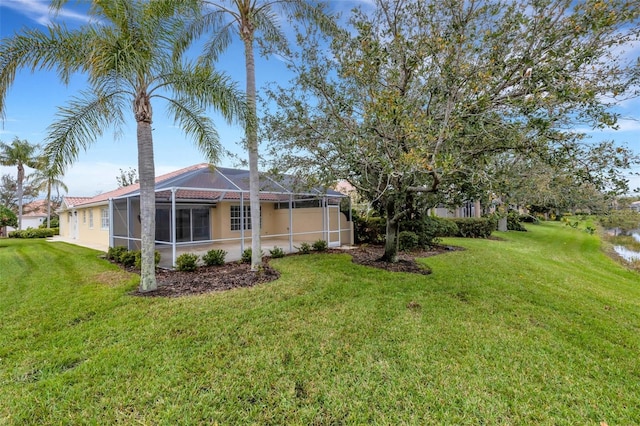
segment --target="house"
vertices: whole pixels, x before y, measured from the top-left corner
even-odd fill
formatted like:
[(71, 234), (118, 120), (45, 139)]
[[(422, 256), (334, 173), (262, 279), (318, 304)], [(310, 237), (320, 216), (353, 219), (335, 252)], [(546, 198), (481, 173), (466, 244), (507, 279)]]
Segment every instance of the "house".
[(634, 211), (639, 212), (640, 212), (640, 201), (635, 201), (631, 203), (630, 202), (629, 208)]
[[(216, 247), (232, 247), (241, 252), (251, 244), (251, 224), (249, 198), (249, 171), (198, 164), (156, 178), (156, 247), (165, 259), (170, 259), (173, 266), (179, 251), (203, 252)], [(302, 189), (291, 176), (277, 178), (262, 174), (260, 195), (261, 205), (261, 239), (264, 247), (277, 246), (291, 252), (302, 242), (311, 243), (320, 239), (327, 241), (330, 247), (353, 243), (353, 227), (349, 217), (340, 210), (340, 202), (344, 195), (332, 190)], [(64, 197), (60, 210), (60, 235), (79, 244), (107, 247), (124, 246), (134, 250), (140, 248), (140, 200), (139, 185), (135, 184), (91, 197)]]
[[(21, 229), (24, 230), (31, 228), (38, 228), (41, 224), (46, 223), (47, 217), (47, 207), (46, 200), (36, 200), (23, 205), (23, 212), (22, 216)], [(10, 227), (6, 227), (6, 233), (16, 230), (16, 228)]]

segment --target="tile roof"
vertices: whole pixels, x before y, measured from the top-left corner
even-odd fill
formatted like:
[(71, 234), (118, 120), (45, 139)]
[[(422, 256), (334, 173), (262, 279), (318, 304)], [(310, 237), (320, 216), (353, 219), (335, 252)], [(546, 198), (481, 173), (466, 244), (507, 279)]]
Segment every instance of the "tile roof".
[[(157, 177), (155, 181), (156, 187), (156, 199), (170, 200), (171, 196), (171, 189), (177, 188), (176, 198), (182, 200), (201, 200), (218, 201), (228, 199), (232, 200), (249, 199), (249, 171), (211, 166), (205, 163), (201, 163)], [(264, 174), (261, 178), (261, 188), (260, 199), (264, 201), (284, 201), (288, 199), (290, 193), (301, 193), (296, 191), (293, 179), (287, 175), (277, 181)], [(100, 194), (94, 197), (64, 197), (67, 206), (79, 207), (84, 205), (99, 204), (104, 204), (111, 198), (122, 198), (139, 195), (139, 183)], [(320, 195), (324, 192), (316, 189), (303, 191), (307, 194)], [(341, 196), (343, 195), (332, 190), (326, 190), (327, 194), (334, 196)]]
[(38, 217), (47, 215), (47, 203), (45, 199), (41, 200), (36, 200), (29, 203), (23, 205), (23, 217)]

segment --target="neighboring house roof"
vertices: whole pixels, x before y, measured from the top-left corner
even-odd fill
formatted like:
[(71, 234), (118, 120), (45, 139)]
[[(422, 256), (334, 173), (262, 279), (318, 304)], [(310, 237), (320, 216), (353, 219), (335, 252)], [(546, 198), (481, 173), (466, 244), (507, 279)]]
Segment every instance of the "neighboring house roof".
[[(203, 200), (212, 201), (249, 199), (249, 171), (212, 166), (202, 163), (159, 176), (155, 180), (156, 200), (171, 200), (171, 190), (176, 189), (176, 199), (183, 200)], [(302, 190), (298, 189), (297, 182), (290, 176), (283, 176), (276, 178), (261, 174), (260, 200), (265, 201), (287, 201), (291, 194), (298, 195), (317, 196), (328, 195), (334, 197), (344, 197), (341, 193), (331, 190), (325, 190), (314, 188)], [(64, 197), (65, 203), (68, 207), (80, 207), (92, 205), (106, 204), (109, 199), (125, 198), (139, 196), (140, 184), (135, 184), (100, 194), (94, 197)]]
[(23, 218), (32, 217), (47, 217), (47, 207), (46, 200), (36, 200), (34, 201), (23, 205)]

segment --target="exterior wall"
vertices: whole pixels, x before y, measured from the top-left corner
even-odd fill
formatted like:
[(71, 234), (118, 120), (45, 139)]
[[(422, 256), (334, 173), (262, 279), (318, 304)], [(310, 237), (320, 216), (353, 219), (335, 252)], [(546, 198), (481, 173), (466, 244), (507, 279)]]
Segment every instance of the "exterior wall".
[[(294, 234), (298, 233), (303, 235), (294, 235), (294, 241), (303, 241), (312, 242), (326, 238), (323, 228), (324, 210), (320, 207), (315, 207), (313, 208), (302, 208), (293, 210), (293, 230)], [(336, 228), (331, 230), (337, 230), (337, 222), (333, 222), (336, 224)]]
[(72, 211), (65, 211), (60, 212), (59, 217), (60, 218), (59, 223), (60, 224), (59, 231), (59, 236), (70, 238), (71, 234), (73, 215)]
[[(108, 209), (108, 204), (99, 206), (83, 208), (78, 208), (77, 211), (78, 241), (91, 244), (100, 244), (109, 246), (109, 228), (102, 228), (101, 213), (103, 209)], [(90, 221), (90, 213), (93, 213), (93, 222), (92, 227)]]
[(22, 230), (25, 230), (29, 228), (38, 228), (42, 223), (46, 223), (46, 216), (24, 216), (23, 214), (22, 221)]
[[(323, 228), (324, 220), (324, 209), (320, 207), (293, 209), (293, 233), (302, 235), (293, 235), (293, 240), (297, 242), (305, 241), (310, 242), (326, 238)], [(262, 224), (261, 235), (266, 238), (273, 236), (281, 236), (275, 238), (288, 238), (289, 230), (289, 208), (275, 209), (275, 203), (262, 203)], [(240, 206), (240, 202), (223, 202), (211, 209), (211, 220), (212, 238), (216, 240), (221, 239), (238, 239), (242, 236), (240, 231), (231, 231), (230, 205)], [(353, 243), (352, 232), (352, 223), (348, 221), (344, 214), (340, 213), (340, 228), (349, 229), (349, 231), (341, 231), (340, 238), (342, 244), (349, 244)], [(338, 223), (337, 218), (338, 210), (331, 208), (331, 231), (338, 231)], [(251, 240), (250, 230), (246, 230), (244, 234), (246, 242)], [(331, 241), (337, 240), (337, 234), (332, 234)]]
[[(79, 207), (73, 210), (65, 210), (60, 213), (60, 235), (67, 238), (74, 239), (81, 243), (96, 244), (108, 246), (109, 242), (109, 229), (103, 229), (101, 225), (101, 209), (108, 209), (108, 204), (90, 207)], [(318, 207), (293, 209), (293, 232), (301, 234), (292, 236), (295, 242), (313, 242), (320, 239), (325, 239), (326, 235), (323, 231), (325, 209)], [(273, 236), (277, 238), (288, 238), (290, 221), (288, 208), (276, 209), (274, 203), (262, 203), (262, 236), (266, 238)], [(231, 221), (230, 206), (235, 205), (239, 206), (240, 202), (222, 202), (210, 208), (210, 220), (211, 238), (215, 240), (228, 239), (241, 239), (241, 231), (231, 231)], [(352, 222), (348, 222), (347, 217), (334, 208), (330, 208), (330, 220), (331, 230), (336, 232), (330, 234), (330, 240), (337, 242), (338, 221), (336, 219), (340, 217), (340, 228), (349, 230), (341, 231), (339, 235), (341, 244), (353, 244), (353, 229)], [(131, 201), (131, 236), (140, 237), (140, 224), (137, 218), (139, 214), (139, 204), (136, 199)], [(247, 229), (244, 234), (246, 244), (251, 242), (251, 231)], [(93, 226), (90, 226), (90, 211), (93, 215)], [(110, 227), (115, 224), (110, 217)], [(138, 248), (134, 241), (132, 249)]]

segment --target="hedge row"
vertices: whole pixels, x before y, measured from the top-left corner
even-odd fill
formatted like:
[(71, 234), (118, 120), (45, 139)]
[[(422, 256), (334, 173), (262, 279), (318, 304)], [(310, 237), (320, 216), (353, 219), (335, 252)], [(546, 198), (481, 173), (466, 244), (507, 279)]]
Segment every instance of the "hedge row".
[(45, 238), (52, 237), (59, 234), (59, 228), (31, 228), (24, 230), (16, 230), (8, 233), (9, 238)]

